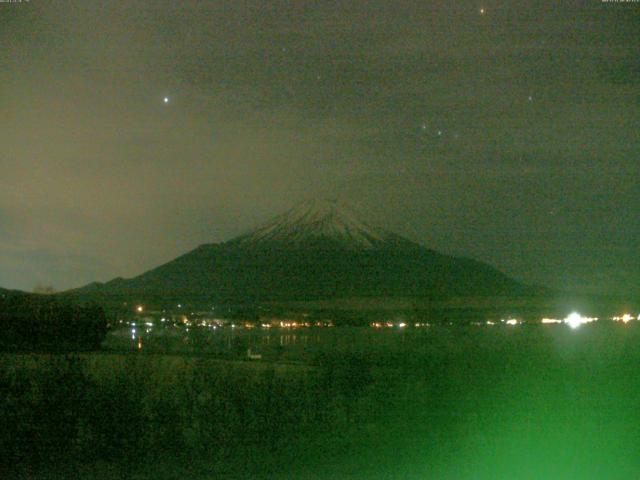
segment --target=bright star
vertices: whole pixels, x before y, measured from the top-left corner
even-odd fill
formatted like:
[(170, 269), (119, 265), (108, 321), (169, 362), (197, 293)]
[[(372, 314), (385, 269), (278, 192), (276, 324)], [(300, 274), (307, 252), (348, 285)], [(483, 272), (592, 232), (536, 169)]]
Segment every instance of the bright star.
[(166, 105), (169, 101), (169, 97), (164, 97), (163, 100), (163, 101)]
[(485, 8), (480, 8), (479, 12), (480, 12), (481, 15), (484, 15), (486, 11)]

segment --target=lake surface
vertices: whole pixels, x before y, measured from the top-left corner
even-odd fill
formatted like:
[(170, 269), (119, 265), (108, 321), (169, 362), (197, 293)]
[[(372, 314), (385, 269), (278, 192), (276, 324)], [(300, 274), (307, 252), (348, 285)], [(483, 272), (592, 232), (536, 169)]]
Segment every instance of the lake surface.
[[(640, 324), (603, 322), (572, 328), (566, 325), (472, 326), (441, 326), (422, 329), (324, 328), (278, 329), (191, 329), (169, 327), (132, 336), (130, 328), (111, 331), (103, 352), (85, 354), (73, 360), (64, 355), (5, 355), (0, 364), (0, 379), (7, 393), (0, 414), (13, 429), (0, 433), (3, 444), (18, 460), (39, 455), (46, 469), (51, 459), (62, 458), (75, 470), (80, 462), (85, 474), (35, 478), (118, 478), (161, 479), (188, 478), (415, 479), (489, 480), (498, 479), (640, 479)], [(247, 349), (264, 356), (261, 360), (247, 361)], [(116, 469), (117, 475), (105, 474), (106, 467)]]
[(564, 355), (573, 350), (583, 348), (602, 348), (601, 342), (618, 342), (635, 338), (640, 330), (640, 322), (636, 321), (626, 324), (617, 322), (601, 321), (596, 323), (583, 325), (575, 330), (564, 324), (534, 325), (467, 325), (463, 326), (443, 325), (418, 328), (324, 327), (283, 328), (180, 327), (123, 327), (111, 330), (104, 344), (106, 350), (126, 352), (194, 354), (206, 354), (238, 359), (248, 358), (248, 354), (261, 356), (263, 360), (298, 361), (308, 362), (319, 354), (344, 353), (375, 355), (384, 355), (395, 352), (413, 352), (417, 355), (439, 354), (472, 346), (487, 350), (503, 348), (528, 348), (532, 345), (555, 345), (558, 349), (547, 354)]

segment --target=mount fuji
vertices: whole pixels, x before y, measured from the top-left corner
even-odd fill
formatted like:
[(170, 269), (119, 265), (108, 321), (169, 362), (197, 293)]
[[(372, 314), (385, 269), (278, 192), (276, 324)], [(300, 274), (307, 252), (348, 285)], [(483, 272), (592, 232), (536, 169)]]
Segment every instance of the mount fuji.
[(361, 220), (347, 207), (335, 201), (311, 200), (300, 204), (247, 233), (223, 243), (205, 244), (165, 264), (130, 279), (117, 278), (106, 283), (93, 283), (72, 292), (76, 294), (88, 294), (121, 299), (183, 299), (245, 303), (268, 301), (295, 301), (366, 297), (370, 298), (411, 297), (442, 299), (454, 297), (522, 295), (528, 293), (530, 288), (519, 283), (489, 265), (474, 260), (443, 255), (394, 233), (371, 226)]

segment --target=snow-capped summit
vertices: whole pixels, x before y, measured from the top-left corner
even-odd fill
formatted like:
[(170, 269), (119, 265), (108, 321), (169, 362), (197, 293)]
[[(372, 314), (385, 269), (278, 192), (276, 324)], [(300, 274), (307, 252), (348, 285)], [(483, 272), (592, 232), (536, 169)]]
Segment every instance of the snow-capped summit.
[(325, 244), (352, 249), (370, 249), (379, 247), (394, 236), (383, 230), (373, 227), (360, 220), (348, 206), (334, 200), (313, 199), (301, 203), (248, 233), (237, 238), (231, 242), (241, 246), (278, 245), (295, 247), (313, 244)]

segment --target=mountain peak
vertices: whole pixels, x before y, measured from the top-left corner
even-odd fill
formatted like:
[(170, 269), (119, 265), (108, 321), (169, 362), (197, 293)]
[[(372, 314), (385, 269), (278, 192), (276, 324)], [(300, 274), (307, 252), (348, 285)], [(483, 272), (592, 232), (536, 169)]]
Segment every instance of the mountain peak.
[(383, 230), (372, 227), (360, 220), (354, 212), (346, 205), (336, 200), (312, 199), (301, 203), (250, 232), (229, 242), (244, 246), (279, 245), (293, 247), (312, 245), (327, 245), (353, 249), (371, 249), (380, 246), (390, 238), (390, 234)]

